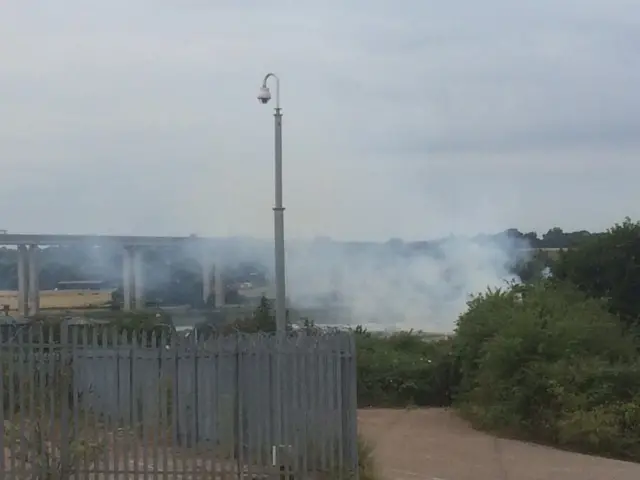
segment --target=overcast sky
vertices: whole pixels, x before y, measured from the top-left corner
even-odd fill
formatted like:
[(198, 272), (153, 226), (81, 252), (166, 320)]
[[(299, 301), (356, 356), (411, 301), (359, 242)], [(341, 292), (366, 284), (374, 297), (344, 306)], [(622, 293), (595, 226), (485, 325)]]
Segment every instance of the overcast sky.
[(191, 0), (11, 1), (0, 6), (0, 162), (2, 215), (0, 227), (13, 232), (272, 236), (273, 160), (273, 105), (262, 106), (255, 99), (264, 74), (271, 70), (280, 75), (284, 116), (285, 226), (288, 237), (328, 236), (348, 239), (429, 238), (451, 233), (473, 233), (514, 227), (544, 231), (556, 225), (568, 229), (604, 229), (627, 215), (640, 220), (640, 4), (639, 0), (431, 1)]

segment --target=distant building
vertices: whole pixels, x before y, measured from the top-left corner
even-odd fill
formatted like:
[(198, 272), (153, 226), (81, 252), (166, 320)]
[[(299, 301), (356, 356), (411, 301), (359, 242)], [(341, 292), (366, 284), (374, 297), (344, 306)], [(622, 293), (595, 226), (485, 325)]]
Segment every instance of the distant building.
[(76, 281), (61, 281), (57, 282), (57, 290), (100, 290), (105, 288), (105, 282), (102, 280), (80, 280)]

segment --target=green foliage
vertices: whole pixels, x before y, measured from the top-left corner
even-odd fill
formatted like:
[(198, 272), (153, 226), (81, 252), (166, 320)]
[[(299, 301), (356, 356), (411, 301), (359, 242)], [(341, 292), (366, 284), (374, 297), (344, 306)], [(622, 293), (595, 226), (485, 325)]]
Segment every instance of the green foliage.
[(490, 291), (473, 299), (469, 304), (469, 311), (460, 317), (453, 347), (459, 362), (461, 378), (457, 401), (462, 410), (476, 425), (577, 449), (640, 460), (640, 367), (633, 338), (625, 334), (617, 317), (608, 312), (602, 301), (586, 298), (573, 286), (556, 282), (546, 282), (516, 290)]
[(263, 296), (258, 306), (250, 317), (237, 320), (231, 323), (223, 325), (217, 329), (219, 333), (225, 335), (237, 332), (250, 333), (266, 332), (271, 333), (276, 331), (276, 321), (272, 302)]
[(358, 402), (360, 406), (395, 407), (414, 405), (445, 406), (451, 403), (452, 390), (451, 386), (456, 382), (451, 340), (434, 340), (414, 332), (401, 332), (387, 336), (370, 333), (358, 328), (356, 335), (358, 376)]
[(11, 334), (5, 334), (7, 339), (20, 337), (23, 343), (30, 344), (34, 343), (55, 344), (62, 342), (63, 327), (67, 325), (68, 339), (77, 345), (84, 344), (91, 344), (102, 345), (120, 343), (131, 343), (135, 338), (139, 345), (159, 345), (161, 341), (170, 341), (173, 334), (172, 318), (164, 312), (110, 312), (99, 322), (88, 321), (83, 324), (68, 324), (68, 317), (61, 315), (51, 315), (41, 314), (33, 318), (25, 325), (20, 324), (3, 326), (13, 328)]
[(590, 237), (600, 235), (600, 233), (592, 233), (584, 230), (571, 232), (566, 232), (561, 228), (557, 227), (553, 227), (546, 232), (539, 236), (537, 232), (529, 232), (523, 233), (515, 228), (511, 228), (504, 231), (501, 235), (516, 240), (521, 240), (527, 243), (532, 248), (541, 249), (559, 249), (572, 248), (579, 245)]
[(546, 270), (551, 267), (552, 263), (551, 255), (546, 251), (537, 251), (529, 258), (520, 259), (513, 268), (513, 273), (519, 277), (523, 283), (535, 283), (544, 279)]
[(164, 340), (169, 341), (173, 332), (172, 318), (168, 315), (160, 312), (126, 312), (126, 313), (110, 322), (109, 325), (110, 329), (118, 332), (120, 337), (120, 342), (124, 339), (130, 342), (135, 338), (138, 344), (147, 346), (158, 345)]
[(589, 297), (605, 299), (611, 312), (620, 315), (627, 326), (640, 331), (640, 262), (640, 223), (632, 221), (627, 217), (622, 224), (617, 224), (604, 234), (591, 237), (578, 248), (563, 252), (553, 267), (553, 274), (557, 279), (570, 281)]

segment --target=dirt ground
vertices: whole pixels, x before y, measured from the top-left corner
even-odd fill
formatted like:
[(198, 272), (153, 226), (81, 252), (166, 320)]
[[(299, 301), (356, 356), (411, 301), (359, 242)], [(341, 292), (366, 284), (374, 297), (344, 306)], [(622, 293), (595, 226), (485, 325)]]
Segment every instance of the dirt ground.
[[(98, 307), (111, 300), (111, 290), (101, 290), (97, 291), (89, 290), (81, 290), (62, 290), (58, 291), (50, 290), (42, 290), (40, 293), (40, 307), (43, 309), (68, 309), (79, 308)], [(17, 310), (18, 306), (17, 291), (12, 291), (0, 290), (0, 305), (8, 304), (11, 311)]]
[(447, 409), (422, 409), (406, 410), (368, 409), (358, 412), (360, 433), (374, 445), (376, 462), (386, 480), (640, 480), (640, 464), (631, 463), (572, 453), (512, 440), (500, 439), (473, 430), (464, 422)]

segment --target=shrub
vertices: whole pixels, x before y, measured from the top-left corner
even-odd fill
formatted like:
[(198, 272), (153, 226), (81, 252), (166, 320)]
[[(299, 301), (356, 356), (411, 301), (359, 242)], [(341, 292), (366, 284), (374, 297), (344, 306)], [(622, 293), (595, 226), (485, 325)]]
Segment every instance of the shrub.
[(410, 405), (429, 406), (450, 406), (452, 394), (452, 385), (455, 381), (454, 367), (450, 340), (430, 340), (417, 333), (411, 332), (396, 333), (388, 336), (360, 331), (356, 336), (358, 376), (358, 402), (360, 406), (393, 407), (402, 407)]
[(521, 290), (490, 291), (473, 299), (469, 304), (469, 311), (459, 318), (454, 348), (459, 361), (461, 380), (457, 401), (463, 411), (476, 425), (578, 449), (640, 460), (640, 368), (633, 339), (625, 334), (617, 317), (609, 313), (602, 301), (586, 298), (572, 286), (558, 283), (541, 283)]

